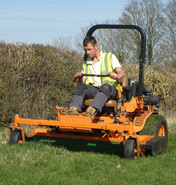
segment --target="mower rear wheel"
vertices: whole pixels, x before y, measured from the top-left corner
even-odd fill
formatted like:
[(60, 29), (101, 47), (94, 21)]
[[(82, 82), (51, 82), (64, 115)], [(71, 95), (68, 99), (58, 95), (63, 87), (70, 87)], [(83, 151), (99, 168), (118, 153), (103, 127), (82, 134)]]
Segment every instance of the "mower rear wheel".
[[(168, 130), (167, 123), (165, 119), (162, 115), (156, 114), (154, 114), (150, 116), (147, 120), (143, 129), (139, 134), (142, 135), (148, 135), (163, 136), (164, 138), (163, 147), (162, 145), (163, 150), (161, 151), (165, 152), (167, 147), (168, 135)], [(146, 155), (152, 155), (152, 151), (148, 150), (145, 151)]]
[(17, 144), (20, 140), (22, 138), (21, 134), (21, 130), (17, 129), (13, 131), (12, 132), (10, 136), (9, 144), (12, 145), (13, 144)]
[(138, 157), (137, 152), (137, 147), (136, 140), (132, 138), (131, 138), (127, 139), (127, 140), (124, 147), (124, 157), (126, 158), (133, 159)]

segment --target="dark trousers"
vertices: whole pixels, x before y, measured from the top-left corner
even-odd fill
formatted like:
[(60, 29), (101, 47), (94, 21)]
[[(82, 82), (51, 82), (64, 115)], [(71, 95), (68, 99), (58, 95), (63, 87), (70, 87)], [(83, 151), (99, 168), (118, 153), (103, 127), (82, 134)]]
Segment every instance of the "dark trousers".
[(116, 89), (112, 86), (108, 84), (104, 84), (98, 88), (98, 87), (93, 86), (84, 84), (82, 83), (78, 83), (74, 90), (73, 89), (72, 100), (69, 106), (70, 107), (77, 107), (80, 113), (83, 104), (85, 99), (94, 99), (91, 105), (90, 106), (94, 107), (97, 111), (101, 112), (104, 105), (108, 100), (109, 99), (117, 99), (117, 93)]

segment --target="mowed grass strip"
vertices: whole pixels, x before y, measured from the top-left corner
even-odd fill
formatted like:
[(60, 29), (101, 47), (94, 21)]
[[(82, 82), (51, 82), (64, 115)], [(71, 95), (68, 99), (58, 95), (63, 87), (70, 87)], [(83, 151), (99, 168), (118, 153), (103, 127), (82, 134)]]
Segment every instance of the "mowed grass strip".
[(176, 130), (173, 128), (169, 134), (167, 153), (153, 157), (140, 157), (135, 160), (128, 160), (121, 157), (122, 152), (119, 151), (124, 149), (118, 144), (114, 144), (99, 142), (64, 139), (58, 139), (52, 138), (49, 140), (46, 138), (37, 138), (31, 139), (23, 145), (14, 145), (10, 146), (8, 143), (9, 138), (8, 129), (0, 128), (0, 184), (43, 184), (66, 184), (85, 185), (89, 184), (94, 185), (101, 184), (149, 184), (175, 184), (176, 180), (176, 150), (175, 146), (176, 136)]

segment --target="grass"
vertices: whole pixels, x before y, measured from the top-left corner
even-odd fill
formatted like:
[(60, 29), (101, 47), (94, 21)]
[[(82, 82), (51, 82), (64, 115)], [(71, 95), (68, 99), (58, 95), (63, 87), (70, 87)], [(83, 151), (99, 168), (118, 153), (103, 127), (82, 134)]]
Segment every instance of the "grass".
[(176, 150), (175, 146), (176, 134), (176, 130), (174, 126), (169, 133), (169, 137), (167, 151), (166, 153), (153, 157), (140, 157), (135, 160), (130, 160), (120, 157), (123, 150), (122, 146), (119, 144), (114, 144), (99, 142), (64, 139), (54, 139), (52, 138), (49, 140), (45, 138), (36, 137), (30, 140), (23, 145), (15, 145), (9, 146), (8, 142), (9, 138), (8, 130), (4, 128), (0, 128), (0, 184), (4, 185), (17, 184), (32, 184), (43, 185), (47, 184), (76, 185), (85, 185), (89, 184), (93, 185), (102, 184), (108, 185), (123, 184), (147, 184), (154, 185), (168, 184), (170, 185), (175, 184), (176, 180)]

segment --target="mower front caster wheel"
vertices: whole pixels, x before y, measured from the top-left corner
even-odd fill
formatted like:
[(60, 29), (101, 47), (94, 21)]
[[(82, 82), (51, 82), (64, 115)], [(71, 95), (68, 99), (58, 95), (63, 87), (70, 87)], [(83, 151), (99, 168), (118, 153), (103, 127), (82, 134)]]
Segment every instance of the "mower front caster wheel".
[(133, 159), (138, 157), (137, 152), (137, 146), (136, 141), (137, 140), (130, 138), (126, 141), (124, 148), (124, 157), (126, 158)]
[(21, 134), (21, 130), (17, 129), (15, 130), (13, 130), (10, 136), (9, 145), (10, 143), (10, 145), (19, 143), (20, 139), (22, 138)]

